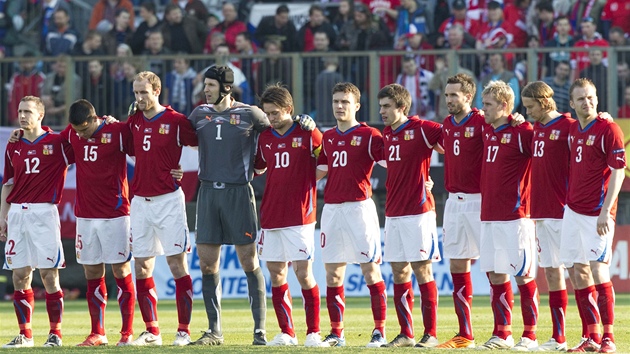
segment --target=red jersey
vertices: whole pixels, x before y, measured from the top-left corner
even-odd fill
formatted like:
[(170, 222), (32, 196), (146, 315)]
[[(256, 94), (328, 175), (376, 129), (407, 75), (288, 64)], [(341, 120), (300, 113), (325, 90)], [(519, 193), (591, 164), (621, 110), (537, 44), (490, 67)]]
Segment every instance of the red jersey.
[(18, 107), (20, 102), (23, 97), (30, 95), (39, 97), (45, 80), (45, 75), (37, 70), (34, 70), (28, 73), (22, 72), (14, 73), (10, 81), (10, 92), (8, 96), (8, 106), (9, 122), (13, 125), (17, 125), (18, 119)]
[(144, 117), (143, 112), (139, 110), (128, 119), (127, 123), (131, 131), (136, 162), (132, 184), (133, 195), (148, 197), (166, 194), (177, 190), (181, 185), (180, 181), (175, 180), (170, 173), (171, 169), (177, 169), (180, 159), (183, 145), (196, 146), (197, 142), (196, 133), (186, 116), (174, 110), (169, 106), (165, 106), (165, 110), (151, 119)]
[(608, 0), (602, 11), (601, 16), (602, 21), (611, 21), (611, 28), (617, 26), (621, 27), (626, 34), (630, 33), (630, 21), (627, 20), (630, 19), (630, 1), (626, 0), (621, 1), (617, 0)]
[(383, 139), (379, 130), (368, 126), (363, 122), (343, 132), (336, 128), (328, 130), (323, 134), (323, 147), (318, 159), (317, 168), (328, 172), (327, 181), (324, 192), (324, 201), (331, 204), (366, 200), (371, 197), (372, 191), (370, 179), (374, 162), (383, 161)]
[(390, 32), (395, 32), (397, 23), (395, 19), (391, 17), (384, 12), (374, 11), (378, 8), (397, 9), (400, 5), (400, 0), (361, 0), (362, 3), (369, 7), (370, 12), (377, 15), (381, 17), (387, 26)]
[(444, 149), (444, 177), (446, 190), (451, 193), (466, 193), (473, 194), (480, 193), (480, 183), (482, 164), (482, 160), (484, 156), (483, 140), (482, 139), (484, 130), (491, 129), (491, 127), (485, 123), (484, 116), (475, 108), (470, 112), (458, 125), (452, 115), (448, 116), (443, 122), (442, 135), (442, 145)]
[(102, 123), (89, 139), (80, 138), (70, 125), (60, 134), (70, 143), (76, 158), (76, 189), (75, 216), (83, 218), (104, 218), (109, 219), (129, 215), (129, 191), (127, 177), (127, 171), (126, 154), (133, 155), (131, 133), (127, 124), (123, 122), (108, 124)]
[(456, 20), (454, 16), (450, 16), (450, 17), (443, 21), (439, 28), (438, 32), (444, 34), (445, 38), (448, 38), (448, 32), (451, 27), (455, 24), (460, 24), (464, 29), (467, 33), (476, 38), (478, 35), (480, 25), (480, 21), (474, 20), (467, 16), (465, 19), (461, 20), (457, 19)]
[(527, 47), (527, 38), (528, 34), (527, 21), (527, 8), (524, 9), (512, 4), (508, 5), (505, 5), (504, 12), (504, 20), (512, 25), (512, 32), (511, 32), (514, 36), (513, 42), (516, 47), (520, 47), (522, 48)]
[(24, 138), (16, 142), (7, 144), (5, 155), (5, 160), (3, 184), (13, 184), (14, 186), (7, 198), (7, 203), (47, 203), (58, 204), (62, 194), (68, 165), (74, 162), (74, 156), (70, 147), (61, 135), (50, 132), (46, 132), (32, 142)]
[[(567, 206), (577, 213), (590, 216), (599, 216), (607, 192), (611, 173), (611, 169), (622, 169), (626, 167), (624, 140), (623, 132), (616, 123), (598, 117), (583, 129), (578, 122), (571, 127), (569, 139), (570, 151), (570, 168)], [(611, 211), (611, 215), (616, 215), (616, 201)]]
[[(571, 52), (571, 65), (578, 73), (587, 68), (590, 64), (589, 56), (589, 52)], [(574, 45), (575, 48), (604, 47), (609, 47), (609, 43), (598, 34), (596, 34), (595, 38), (591, 40), (586, 40), (583, 38), (577, 41)], [(607, 58), (607, 52), (603, 50), (603, 58)]]
[(534, 133), (532, 151), (531, 184), (531, 219), (562, 219), (565, 206), (569, 173), (569, 164), (570, 152), (568, 146), (568, 137), (570, 128), (575, 122), (567, 112), (544, 125), (538, 122), (534, 123)]
[(316, 222), (316, 202), (317, 198), (316, 181), (316, 160), (314, 152), (321, 146), (322, 134), (319, 130), (305, 131), (295, 122), (292, 127), (282, 136), (272, 128), (270, 128), (261, 133), (258, 139), (255, 166), (257, 170), (267, 169), (267, 177), (260, 210), (260, 219), (262, 228), (273, 229), (310, 224)]
[(433, 195), (426, 190), (425, 183), (428, 179), (433, 146), (439, 143), (443, 129), (440, 124), (430, 121), (422, 120), (415, 115), (395, 130), (388, 126), (384, 128), (383, 134), (384, 138), (384, 151), (387, 163), (387, 173), (386, 186), (387, 194), (385, 210), (386, 216), (393, 217), (423, 214), (429, 211), (435, 211), (435, 203)]
[(481, 210), (481, 221), (509, 221), (529, 217), (530, 188), (531, 148), (533, 133), (531, 123), (526, 122), (518, 126), (514, 127), (508, 124), (503, 125), (495, 129), (488, 129), (483, 132), (484, 148), (484, 156), (482, 165), (481, 188), (482, 199)]

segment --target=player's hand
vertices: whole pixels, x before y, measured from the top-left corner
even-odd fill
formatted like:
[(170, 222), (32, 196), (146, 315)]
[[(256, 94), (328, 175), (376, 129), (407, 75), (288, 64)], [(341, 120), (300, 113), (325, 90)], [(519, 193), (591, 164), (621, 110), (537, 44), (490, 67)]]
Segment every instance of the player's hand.
[(0, 242), (6, 242), (7, 240), (7, 221), (4, 219), (0, 218)]
[(307, 131), (311, 131), (315, 129), (316, 125), (315, 120), (314, 122), (313, 118), (306, 114), (299, 114), (301, 115), (296, 115), (293, 120), (299, 123), (302, 128), (303, 129)]
[(14, 143), (18, 141), (20, 141), (19, 140), (23, 134), (23, 131), (20, 129), (16, 129), (12, 131), (9, 137), (8, 143)]
[(430, 175), (428, 179), (425, 183), (425, 185), (427, 192), (431, 192), (434, 186), (434, 182), (431, 178), (431, 176)]
[(173, 178), (177, 180), (177, 181), (181, 181), (183, 177), (184, 173), (183, 169), (182, 169), (181, 165), (178, 165), (178, 169), (172, 169), (170, 172)]
[(106, 124), (110, 124), (119, 122), (116, 118), (110, 115), (106, 115), (102, 117), (104, 118)]
[(599, 112), (599, 117), (600, 117), (606, 120), (611, 121), (613, 120), (613, 117), (609, 114), (611, 113), (605, 112)]
[(602, 209), (602, 211), (598, 217), (597, 220), (597, 233), (601, 236), (605, 236), (611, 229), (610, 224), (611, 226), (614, 222), (611, 215), (609, 213)]
[(511, 126), (516, 127), (514, 126), (518, 126), (524, 123), (525, 121), (525, 117), (519, 113), (517, 112), (513, 113), (512, 112), (512, 117)]
[(136, 113), (137, 107), (137, 102), (135, 101), (131, 103), (128, 109), (128, 117), (131, 116)]

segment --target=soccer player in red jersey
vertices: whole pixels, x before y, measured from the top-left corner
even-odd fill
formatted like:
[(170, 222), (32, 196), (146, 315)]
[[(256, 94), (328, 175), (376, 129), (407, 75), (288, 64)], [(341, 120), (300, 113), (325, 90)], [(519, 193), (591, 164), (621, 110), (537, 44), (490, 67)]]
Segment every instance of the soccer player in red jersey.
[(122, 319), (121, 338), (117, 345), (127, 345), (132, 341), (135, 294), (130, 264), (131, 255), (129, 241), (129, 199), (126, 154), (133, 155), (131, 133), (127, 124), (121, 122), (106, 124), (105, 120), (97, 116), (94, 108), (90, 102), (82, 99), (75, 102), (70, 106), (69, 113), (70, 124), (61, 134), (71, 146), (75, 156), (80, 156), (76, 161), (76, 172), (77, 194), (75, 208), (77, 231), (75, 246), (77, 262), (83, 265), (88, 286), (86, 295), (91, 321), (91, 331), (87, 338), (78, 346), (96, 346), (108, 344), (104, 326), (104, 317), (107, 300), (107, 289), (105, 281), (105, 263), (110, 264), (118, 287), (118, 300)]
[(326, 299), (332, 330), (323, 342), (331, 346), (345, 346), (343, 317), (345, 308), (344, 279), (347, 263), (359, 263), (370, 293), (372, 310), (375, 326), (368, 347), (379, 347), (387, 343), (384, 331), (386, 316), (386, 288), (380, 271), (381, 255), (380, 229), (375, 205), (371, 198), (372, 190), (370, 180), (374, 162), (383, 163), (383, 138), (378, 130), (357, 121), (356, 114), (360, 107), (360, 92), (356, 86), (347, 82), (336, 84), (333, 89), (332, 106), (338, 126), (325, 132), (323, 136), (323, 147), (318, 159), (317, 168), (317, 179), (323, 178), (328, 173), (324, 194), (325, 203), (321, 218), (322, 225), (321, 232), (322, 259), (326, 268), (327, 290)]
[(158, 324), (157, 309), (157, 296), (152, 275), (156, 256), (164, 254), (175, 281), (178, 318), (178, 326), (174, 345), (185, 345), (190, 343), (189, 327), (192, 311), (193, 298), (192, 281), (187, 268), (187, 254), (191, 248), (186, 216), (184, 195), (180, 187), (180, 182), (171, 176), (171, 170), (177, 168), (183, 145), (197, 145), (197, 136), (191, 124), (184, 115), (175, 111), (169, 106), (160, 106), (161, 81), (157, 75), (147, 70), (136, 75), (133, 84), (136, 110), (130, 114), (127, 123), (131, 132), (136, 160), (132, 189), (134, 196), (131, 202), (130, 218), (132, 239), (131, 244), (135, 260), (136, 285), (138, 302), (146, 328), (131, 345), (162, 345), (162, 340)]
[[(563, 216), (560, 260), (568, 267), (573, 266), (575, 274), (576, 299), (589, 331), (589, 338), (568, 351), (573, 352), (596, 351), (607, 353), (615, 352), (613, 329), (615, 295), (610, 276), (609, 263), (611, 256), (614, 231), (617, 199), (624, 177), (624, 169), (626, 165), (623, 133), (617, 124), (609, 120), (603, 119), (597, 112), (598, 101), (595, 87), (590, 80), (582, 78), (575, 81), (570, 88), (570, 105), (576, 111), (578, 122), (571, 127), (569, 136), (570, 156), (570, 164), (566, 208)], [(600, 333), (600, 314), (603, 327), (603, 337)]]
[(49, 334), (44, 346), (62, 346), (61, 322), (63, 311), (63, 293), (60, 287), (58, 269), (66, 267), (61, 240), (59, 215), (56, 205), (60, 202), (68, 165), (75, 161), (72, 152), (62, 136), (43, 129), (41, 124), (45, 113), (44, 104), (40, 98), (33, 96), (24, 96), (18, 106), (18, 120), (25, 134), (16, 142), (8, 142), (6, 150), (0, 213), (0, 242), (6, 242), (4, 268), (13, 270), (14, 304), (20, 332), (13, 340), (3, 346), (7, 348), (30, 347), (34, 345), (31, 321), (34, 308), (34, 296), (31, 284), (33, 270), (38, 267), (46, 292), (46, 305), (50, 326)]
[(260, 103), (272, 126), (261, 133), (258, 142), (255, 165), (256, 171), (260, 174), (267, 172), (266, 182), (260, 210), (262, 230), (257, 241), (257, 246), (260, 259), (265, 260), (270, 273), (272, 288), (272, 301), (281, 331), (273, 340), (266, 342), (268, 346), (298, 345), (298, 341), (296, 336), (292, 313), (292, 301), (287, 281), (288, 261), (292, 264), (298, 281), (302, 289), (307, 326), (305, 347), (317, 347), (322, 345), (319, 323), (320, 315), (320, 291), (314, 277), (312, 269), (316, 215), (316, 160), (320, 150), (323, 134), (318, 130), (307, 131), (293, 120), (293, 98), (287, 89), (278, 85), (266, 87), (260, 98)]
[[(482, 228), (480, 246), (480, 269), (488, 273), (491, 286), (491, 303), (494, 315), (494, 327), (491, 338), (479, 349), (506, 349), (514, 347), (519, 350), (526, 350), (538, 346), (536, 334), (538, 311), (538, 297), (537, 286), (534, 278), (535, 266), (535, 244), (534, 223), (529, 219), (531, 147), (533, 132), (531, 124), (526, 123), (516, 126), (509, 125), (510, 113), (513, 109), (514, 93), (506, 83), (499, 81), (491, 81), (482, 92), (482, 100), (485, 120), (492, 128), (483, 131), (484, 151), (481, 180), (481, 192), (482, 196), (481, 213)], [(524, 325), (523, 333), (519, 342), (515, 345), (512, 336), (512, 320), (513, 296), (510, 275), (515, 276), (521, 296), (521, 309)]]
[(444, 93), (450, 115), (443, 122), (441, 143), (444, 149), (445, 186), (449, 194), (444, 211), (443, 234), (443, 257), (450, 259), (450, 270), (453, 281), (453, 299), (459, 327), (458, 333), (451, 339), (436, 346), (440, 348), (470, 348), (475, 346), (471, 317), (473, 286), (470, 272), (472, 260), (479, 258), (479, 246), (481, 230), (481, 195), (480, 185), (482, 160), (484, 152), (482, 139), (484, 130), (490, 128), (485, 122), (483, 113), (470, 106), (477, 90), (475, 79), (465, 74), (458, 74), (448, 78)]
[[(385, 346), (396, 347), (433, 347), (437, 345), (437, 315), (438, 295), (432, 269), (432, 262), (441, 260), (438, 244), (434, 198), (425, 184), (429, 179), (429, 168), (433, 149), (442, 150), (438, 143), (441, 139), (442, 129), (441, 124), (421, 119), (417, 116), (407, 117), (411, 104), (411, 95), (402, 85), (391, 84), (382, 88), (378, 94), (380, 113), (386, 127), (383, 132), (384, 140), (384, 151), (388, 170), (386, 183), (387, 197), (385, 209), (386, 218), (385, 233), (384, 260), (390, 262), (394, 278), (394, 302), (401, 331), (397, 337)], [(424, 332), (420, 341), (416, 344), (414, 336), (412, 312), (414, 299), (411, 277), (412, 273), (416, 275), (421, 295)]]

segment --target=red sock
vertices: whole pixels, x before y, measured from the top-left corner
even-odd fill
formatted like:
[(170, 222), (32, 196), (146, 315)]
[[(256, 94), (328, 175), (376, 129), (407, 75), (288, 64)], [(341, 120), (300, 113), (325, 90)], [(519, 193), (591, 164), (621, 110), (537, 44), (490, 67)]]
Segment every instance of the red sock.
[(614, 336), (611, 329), (614, 322), (614, 318), (615, 296), (614, 290), (612, 282), (607, 282), (607, 283), (596, 285), (596, 289), (598, 294), (597, 302), (601, 317), (601, 321), (603, 326), (603, 334), (602, 338), (608, 338), (614, 342)]
[(507, 339), (508, 336), (512, 334), (512, 331), (507, 329), (505, 326), (511, 326), (512, 322), (512, 312), (514, 301), (513, 293), (510, 280), (503, 284), (491, 284), (492, 295), (491, 300), (491, 304), (494, 317), (494, 324), (493, 335), (497, 336), (503, 339)]
[(320, 292), (318, 285), (314, 285), (316, 286), (309, 290), (302, 289), (303, 300), (304, 308), (306, 314), (307, 334), (320, 332), (320, 309), (321, 305)]
[(32, 338), (32, 334), (31, 321), (33, 310), (35, 305), (34, 300), (34, 295), (32, 289), (25, 289), (27, 290), (14, 291), (14, 306), (21, 334), (28, 338)]
[(410, 338), (414, 338), (413, 322), (412, 311), (413, 311), (414, 299), (413, 287), (411, 282), (400, 284), (394, 284), (394, 303), (399, 324), (401, 329), (400, 333), (405, 335)]
[(292, 337), (295, 337), (295, 332), (292, 314), (292, 300), (287, 282), (279, 287), (272, 287), (272, 302), (281, 332), (287, 334)]
[(435, 280), (419, 285), (421, 296), (421, 305), (424, 329), (424, 334), (428, 334), (435, 337), (437, 332), (437, 308), (438, 304), (437, 289)]
[(87, 292), (86, 297), (88, 305), (88, 308), (91, 320), (91, 333), (102, 335), (105, 335), (104, 324), (104, 318), (107, 301), (107, 290), (104, 277), (96, 279), (87, 280)]
[(589, 336), (588, 327), (586, 321), (583, 310), (582, 305), (578, 299), (578, 290), (574, 290), (574, 294), (576, 303), (581, 321), (582, 327), (582, 332), (581, 337), (584, 338), (588, 338)]
[(61, 324), (63, 313), (64, 305), (63, 298), (63, 294), (62, 289), (52, 294), (46, 293), (45, 297), (46, 299), (46, 307), (48, 314), (50, 325), (50, 334), (55, 334), (61, 338), (62, 338), (61, 331)]
[(553, 338), (559, 343), (566, 343), (565, 328), (565, 316), (568, 303), (568, 297), (566, 289), (565, 290), (553, 291), (549, 291), (549, 303), (551, 314), (552, 323), (553, 331)]
[(178, 332), (182, 331), (190, 334), (190, 330), (189, 330), (191, 319), (193, 303), (193, 291), (192, 280), (189, 274), (175, 280), (176, 290), (176, 298), (178, 317)]
[(470, 271), (466, 273), (453, 273), (452, 276), (454, 288), (452, 297), (453, 296), (455, 311), (458, 318), (459, 328), (459, 335), (470, 340), (474, 339), (472, 328), (471, 313), (473, 294), (473, 289)]
[(537, 319), (539, 314), (539, 300), (537, 284), (534, 279), (526, 284), (518, 286), (520, 294), (521, 311), (523, 320), (524, 328), (522, 336), (532, 340), (536, 340)]
[(136, 298), (135, 289), (133, 283), (132, 275), (130, 274), (122, 279), (115, 279), (117, 284), (118, 290), (117, 300), (118, 300), (120, 310), (122, 319), (122, 325), (120, 333), (124, 335), (128, 335), (133, 334), (133, 320), (135, 308), (135, 296)]
[(327, 307), (331, 324), (331, 333), (336, 335), (340, 337), (343, 335), (343, 331), (344, 327), (343, 320), (345, 308), (345, 296), (344, 289), (343, 285), (339, 287), (327, 287), (327, 291), (326, 298)]
[[(581, 305), (584, 318), (587, 328), (589, 328), (600, 323), (600, 315), (599, 311), (597, 307), (595, 298), (596, 294), (595, 286), (591, 286), (584, 289), (577, 290), (576, 294), (577, 296), (577, 300)], [(601, 337), (600, 333), (587, 329), (588, 335), (593, 340), (597, 343), (601, 343)]]
[(157, 304), (158, 300), (153, 277), (150, 277), (145, 279), (137, 279), (136, 283), (137, 285), (137, 292), (138, 304), (140, 308), (143, 320), (146, 326), (146, 330), (155, 335), (160, 334), (159, 328), (157, 310)]
[(374, 329), (379, 330), (385, 337), (385, 331), (384, 333), (386, 318), (387, 304), (387, 300), (386, 289), (384, 281), (379, 282), (368, 286), (370, 293), (371, 301), (371, 305), (374, 322)]

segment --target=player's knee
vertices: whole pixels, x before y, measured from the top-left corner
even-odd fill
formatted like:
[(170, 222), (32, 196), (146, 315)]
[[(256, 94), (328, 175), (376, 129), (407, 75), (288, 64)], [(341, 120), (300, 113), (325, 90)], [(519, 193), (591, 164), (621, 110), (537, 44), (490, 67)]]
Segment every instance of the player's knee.
[(130, 264), (127, 262), (119, 264), (113, 264), (112, 267), (112, 272), (115, 278), (120, 279), (122, 279), (126, 277), (131, 273)]

